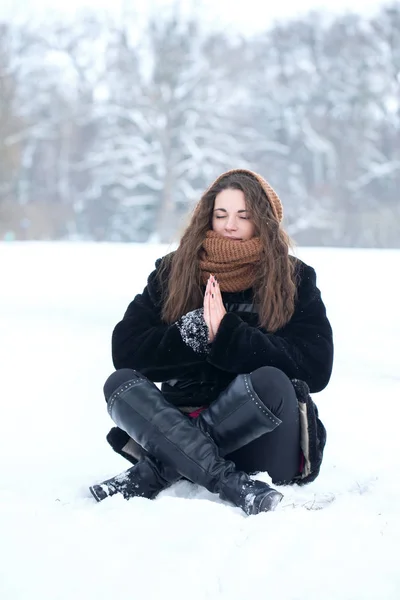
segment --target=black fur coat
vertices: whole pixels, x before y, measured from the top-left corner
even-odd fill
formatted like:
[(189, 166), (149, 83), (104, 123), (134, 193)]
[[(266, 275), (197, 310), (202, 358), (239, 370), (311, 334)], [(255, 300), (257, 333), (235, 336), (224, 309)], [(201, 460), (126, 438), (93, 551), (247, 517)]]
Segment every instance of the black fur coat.
[[(133, 368), (155, 382), (162, 382), (162, 391), (167, 400), (186, 410), (210, 404), (238, 373), (249, 373), (262, 366), (273, 366), (279, 368), (292, 380), (300, 380), (306, 383), (311, 392), (320, 392), (328, 383), (331, 375), (333, 359), (332, 331), (316, 280), (316, 275), (313, 268), (295, 258), (299, 271), (298, 295), (294, 315), (284, 327), (272, 334), (257, 326), (257, 307), (253, 305), (251, 289), (236, 293), (221, 293), (227, 311), (212, 344), (190, 343), (181, 320), (168, 326), (160, 319), (162, 292), (157, 275), (161, 259), (156, 262), (156, 269), (149, 275), (147, 285), (141, 294), (137, 295), (129, 305), (123, 318), (115, 327), (112, 337), (112, 355), (115, 368)], [(201, 339), (204, 334), (200, 325), (196, 331), (196, 319), (190, 326), (194, 338)]]

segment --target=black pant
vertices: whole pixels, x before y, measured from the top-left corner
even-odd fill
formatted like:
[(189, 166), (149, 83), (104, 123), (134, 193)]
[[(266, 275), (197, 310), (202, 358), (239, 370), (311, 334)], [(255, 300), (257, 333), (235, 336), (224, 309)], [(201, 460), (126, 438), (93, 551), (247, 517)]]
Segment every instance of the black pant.
[(233, 461), (238, 469), (249, 473), (260, 472), (268, 472), (274, 484), (289, 482), (300, 473), (301, 452), (300, 447), (300, 427), (298, 403), (294, 388), (289, 378), (281, 371), (272, 367), (261, 367), (250, 374), (254, 389), (262, 401), (281, 422), (279, 426), (271, 432), (264, 435), (229, 455), (225, 458)]
[[(225, 458), (234, 462), (238, 469), (248, 473), (263, 472), (268, 472), (273, 482), (277, 484), (292, 481), (300, 472), (300, 429), (298, 403), (294, 388), (288, 377), (281, 371), (273, 367), (262, 367), (249, 374), (255, 391), (261, 400), (281, 423), (273, 431), (262, 436), (245, 446), (226, 456)], [(104, 390), (106, 401), (115, 392), (115, 378), (112, 389), (108, 389), (107, 381)], [(120, 385), (124, 383), (122, 378)]]

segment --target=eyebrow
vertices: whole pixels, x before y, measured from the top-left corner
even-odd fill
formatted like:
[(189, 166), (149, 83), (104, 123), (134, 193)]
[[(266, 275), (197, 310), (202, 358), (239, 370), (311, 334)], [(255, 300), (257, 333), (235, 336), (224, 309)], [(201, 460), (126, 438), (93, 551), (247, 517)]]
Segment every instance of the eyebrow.
[[(227, 210), (223, 208), (218, 208), (214, 210), (214, 212), (219, 211), (227, 212)], [(250, 212), (246, 209), (241, 209), (243, 210), (236, 211), (239, 213)]]

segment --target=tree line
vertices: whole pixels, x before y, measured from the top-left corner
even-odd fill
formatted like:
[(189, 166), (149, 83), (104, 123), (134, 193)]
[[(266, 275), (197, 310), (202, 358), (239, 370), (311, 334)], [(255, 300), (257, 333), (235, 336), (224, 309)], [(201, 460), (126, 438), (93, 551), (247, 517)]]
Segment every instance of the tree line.
[(88, 12), (72, 25), (52, 21), (41, 25), (0, 23), (0, 239), (73, 240), (167, 242), (179, 236), (187, 214), (214, 178), (229, 168), (246, 167), (260, 172), (280, 194), (285, 210), (285, 227), (300, 244), (345, 246), (400, 247), (400, 2), (383, 6), (372, 18), (351, 13), (327, 19), (318, 11), (292, 20), (273, 24), (268, 30), (244, 38), (206, 29), (198, 16), (184, 19), (173, 13), (162, 19), (150, 16), (145, 26), (137, 28), (134, 14), (120, 22)]

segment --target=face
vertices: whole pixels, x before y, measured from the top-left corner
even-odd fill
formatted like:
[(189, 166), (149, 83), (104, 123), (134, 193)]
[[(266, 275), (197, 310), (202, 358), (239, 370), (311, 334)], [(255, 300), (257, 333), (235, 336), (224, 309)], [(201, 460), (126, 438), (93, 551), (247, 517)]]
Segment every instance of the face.
[(255, 227), (253, 223), (250, 219), (250, 215), (246, 208), (244, 193), (240, 190), (234, 189), (227, 189), (220, 192), (215, 199), (212, 220), (212, 230), (227, 238), (245, 241), (251, 239), (254, 235), (255, 231)]

